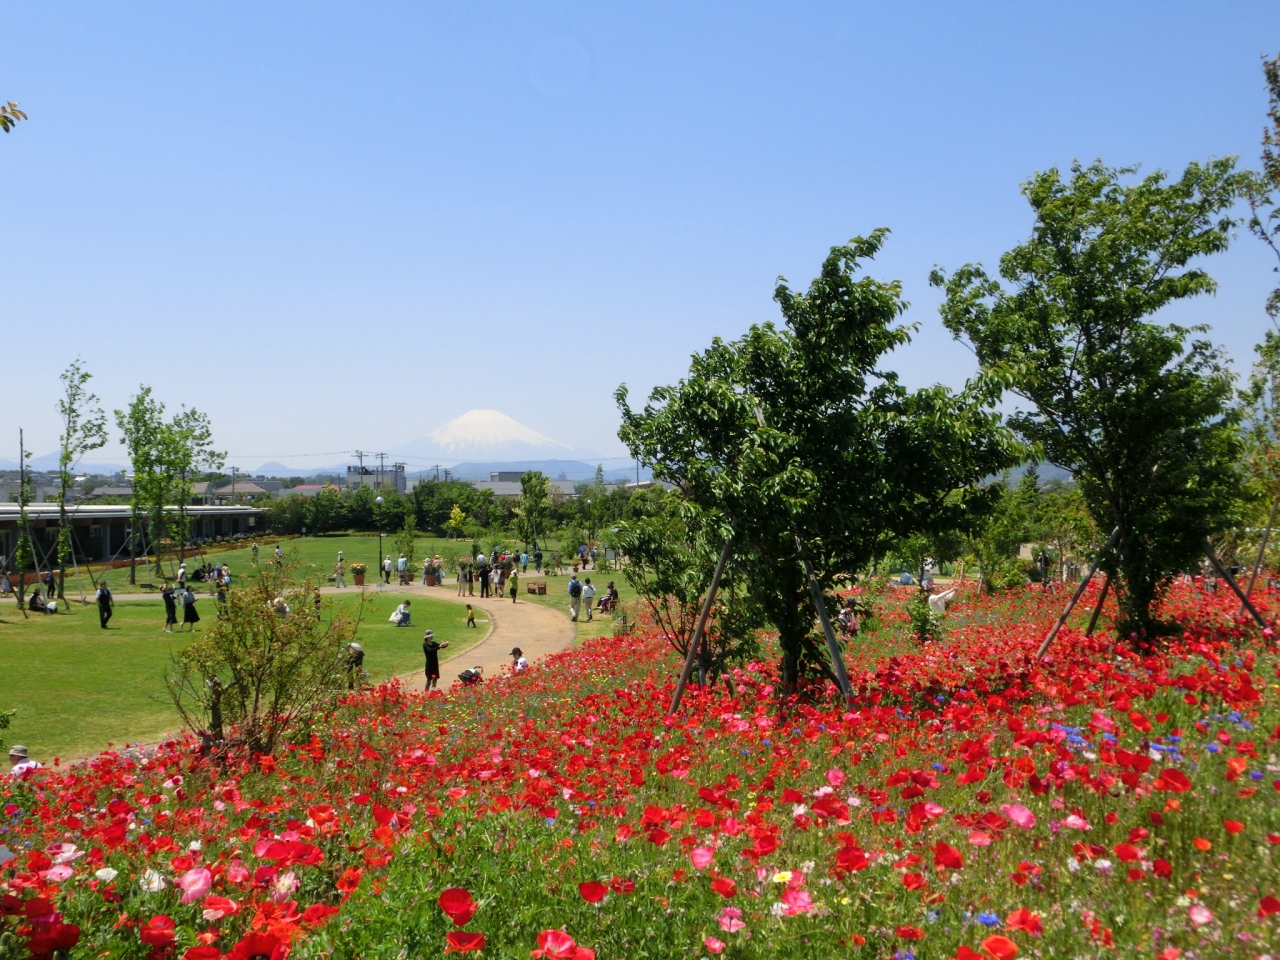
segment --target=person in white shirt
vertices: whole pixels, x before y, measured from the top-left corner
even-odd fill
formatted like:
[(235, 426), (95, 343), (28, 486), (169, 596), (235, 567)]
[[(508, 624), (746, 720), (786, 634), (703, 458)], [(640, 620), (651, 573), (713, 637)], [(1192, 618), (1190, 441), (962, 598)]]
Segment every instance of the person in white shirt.
[(402, 552), (396, 562), (396, 568), (401, 586), (406, 583), (407, 563), (406, 558)]
[(593, 606), (592, 601), (596, 592), (590, 578), (585, 578), (582, 588), (582, 598), (584, 601), (587, 617), (587, 621), (593, 620)]
[(26, 746), (15, 744), (9, 750), (9, 759), (11, 766), (10, 775), (14, 777), (21, 777), (32, 771), (42, 769), (42, 764), (29, 758), (29, 752)]
[(511, 652), (513, 673), (522, 673), (528, 668), (529, 664), (522, 652), (521, 648), (515, 647)]
[(407, 600), (398, 605), (389, 618), (389, 621), (399, 627), (410, 626), (411, 614), (409, 609), (411, 602)]
[(389, 585), (390, 577), (393, 566), (392, 558), (388, 555), (383, 562), (384, 583)]
[(955, 597), (958, 591), (955, 587), (950, 590), (941, 592), (931, 592), (928, 598), (928, 603), (931, 613), (940, 616), (946, 614), (946, 607), (948, 602)]

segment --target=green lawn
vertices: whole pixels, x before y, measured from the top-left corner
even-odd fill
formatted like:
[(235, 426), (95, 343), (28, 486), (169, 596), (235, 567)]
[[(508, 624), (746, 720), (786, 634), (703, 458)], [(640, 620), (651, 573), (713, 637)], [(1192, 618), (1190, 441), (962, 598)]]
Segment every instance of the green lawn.
[[(379, 557), (379, 538), (374, 534), (286, 538), (265, 537), (257, 541), (259, 548), (258, 563), (262, 565), (273, 561), (277, 543), (299, 573), (326, 579), (331, 574), (339, 551), (343, 552), (347, 569), (346, 580), (351, 585), (350, 564), (358, 561), (368, 565), (368, 582), (372, 584)], [(229, 565), (234, 578), (252, 574), (254, 568), (249, 540), (235, 546), (220, 546), (189, 557), (189, 565), (220, 561)], [(432, 537), (418, 537), (415, 542), (415, 562), (420, 571), (423, 558), (438, 555), (445, 559), (469, 556), (472, 544), (469, 540), (458, 541)], [(106, 572), (107, 582), (115, 593), (145, 592), (149, 582), (157, 592), (164, 578), (139, 565), (136, 586), (128, 585), (128, 567), (113, 568)], [(382, 537), (382, 554), (398, 555), (392, 537)], [(78, 596), (72, 571), (68, 571), (67, 596)], [(88, 576), (82, 575), (83, 588), (88, 592), (93, 591)], [(162, 564), (167, 575), (176, 570), (176, 562)], [(102, 566), (92, 566), (93, 576), (102, 576)], [(486, 540), (482, 545), (487, 552), (490, 545)]]
[[(176, 713), (167, 698), (163, 677), (172, 653), (191, 641), (193, 634), (167, 634), (162, 631), (164, 616), (161, 600), (119, 602), (109, 630), (99, 628), (96, 607), (72, 604), (70, 613), (24, 619), (11, 600), (0, 603), (0, 671), (6, 679), (0, 694), (0, 708), (17, 710), (10, 730), (3, 732), (6, 743), (24, 743), (40, 761), (88, 755), (116, 744), (153, 740), (179, 729)], [(446, 656), (455, 655), (482, 639), (489, 631), (483, 622), (480, 629), (466, 629), (464, 608), (450, 601), (413, 597), (413, 628), (395, 628), (386, 619), (400, 598), (368, 591), (357, 639), (366, 647), (366, 668), (376, 681), (422, 669), (421, 632), (429, 626), (440, 640), (452, 642)], [(325, 598), (355, 614), (359, 602), (359, 590)], [(207, 628), (213, 607), (207, 599), (198, 606)]]
[[(531, 564), (527, 574), (521, 574), (520, 599), (538, 603), (563, 612), (567, 618), (570, 613), (570, 599), (567, 591), (572, 569), (566, 566), (562, 574), (535, 574)], [(619, 598), (622, 605), (635, 600), (636, 594), (617, 570), (597, 570), (593, 568), (578, 573), (580, 581), (589, 577), (598, 591), (593, 605), (604, 591), (609, 581), (613, 581), (619, 592)], [(585, 607), (577, 625), (577, 641), (601, 635), (613, 635), (613, 620), (611, 616), (596, 613), (593, 620), (585, 621)], [(531, 595), (526, 592), (525, 585), (529, 580), (546, 580), (548, 592), (544, 595)]]

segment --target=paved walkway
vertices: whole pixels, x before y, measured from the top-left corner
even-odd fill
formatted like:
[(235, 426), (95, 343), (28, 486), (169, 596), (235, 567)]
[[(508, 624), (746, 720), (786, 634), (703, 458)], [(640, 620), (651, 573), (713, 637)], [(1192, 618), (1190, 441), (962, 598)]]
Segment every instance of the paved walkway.
[[(540, 604), (505, 599), (458, 596), (456, 585), (442, 587), (384, 587), (385, 592), (404, 593), (459, 603), (471, 603), (476, 610), (483, 610), (491, 620), (492, 628), (484, 639), (460, 654), (453, 655), (446, 649), (442, 661), (440, 687), (446, 689), (458, 683), (457, 674), (468, 668), (480, 665), (487, 680), (509, 671), (511, 649), (518, 646), (531, 664), (568, 648), (577, 634), (574, 625), (560, 612)], [(424, 681), (424, 672), (419, 671), (400, 678), (409, 689), (420, 688)]]

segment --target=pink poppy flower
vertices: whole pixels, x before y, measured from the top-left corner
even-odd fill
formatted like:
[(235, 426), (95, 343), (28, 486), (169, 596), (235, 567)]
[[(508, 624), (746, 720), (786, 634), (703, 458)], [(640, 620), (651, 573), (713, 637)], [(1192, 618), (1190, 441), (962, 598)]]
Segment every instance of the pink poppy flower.
[(203, 867), (195, 867), (182, 874), (177, 880), (177, 884), (183, 891), (181, 901), (184, 905), (200, 901), (210, 892), (213, 880), (211, 872)]
[(1031, 810), (1020, 804), (1004, 804), (999, 809), (1019, 828), (1028, 830), (1033, 828), (1036, 824), (1036, 816)]
[(714, 859), (714, 850), (706, 847), (695, 847), (690, 852), (690, 857), (695, 868), (699, 870), (706, 870), (712, 863)]

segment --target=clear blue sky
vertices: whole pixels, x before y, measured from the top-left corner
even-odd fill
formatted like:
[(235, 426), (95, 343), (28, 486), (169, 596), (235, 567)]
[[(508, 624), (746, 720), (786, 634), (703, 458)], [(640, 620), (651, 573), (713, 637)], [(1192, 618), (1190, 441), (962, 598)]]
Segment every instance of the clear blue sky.
[[(625, 380), (638, 395), (685, 372), (690, 352), (777, 314), (770, 296), (776, 275), (806, 284), (830, 246), (884, 224), (894, 233), (874, 272), (903, 279), (922, 333), (894, 362), (909, 384), (961, 383), (973, 364), (939, 325), (928, 269), (995, 258), (1027, 235), (1030, 219), (1017, 185), (1034, 171), (1080, 159), (1180, 170), (1187, 161), (1234, 153), (1255, 164), (1265, 105), (1259, 56), (1280, 49), (1280, 3), (643, 3), (310, 3), (7, 3), (0, 98), (19, 101), (31, 119), (1, 141), (4, 366), (2, 458), (16, 458), (18, 424), (38, 454), (55, 449), (57, 374), (79, 353), (109, 409), (145, 382), (173, 407), (186, 402), (212, 414), (217, 438), (242, 468), (294, 454), (395, 447), (474, 407), (495, 407), (568, 444), (619, 453), (612, 390)], [(1207, 263), (1222, 289), (1175, 315), (1214, 324), (1214, 336), (1245, 366), (1266, 322), (1261, 306), (1274, 277), (1260, 244), (1243, 234), (1229, 253)]]

